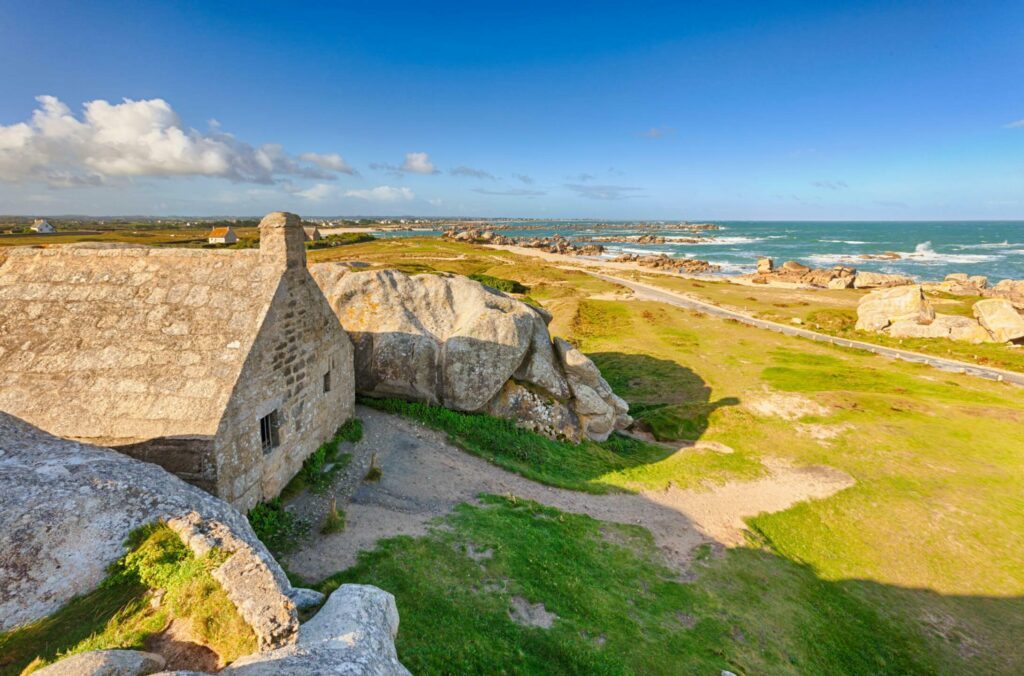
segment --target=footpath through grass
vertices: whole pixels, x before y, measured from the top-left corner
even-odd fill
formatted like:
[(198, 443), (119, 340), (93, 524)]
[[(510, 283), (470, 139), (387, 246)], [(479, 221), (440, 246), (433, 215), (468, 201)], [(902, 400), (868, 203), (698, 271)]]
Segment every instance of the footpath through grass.
[[(381, 542), (373, 552), (362, 554), (357, 565), (322, 582), (319, 589), (327, 593), (344, 583), (375, 584), (395, 594), (403, 623), (396, 642), (402, 662), (414, 673), (492, 673), (667, 674), (720, 673), (724, 668), (740, 673), (926, 673), (938, 670), (924, 646), (837, 584), (822, 582), (809, 568), (746, 547), (714, 556), (706, 549), (695, 565), (695, 580), (685, 583), (662, 565), (650, 534), (640, 526), (608, 523), (521, 500), (484, 495), (481, 507), (463, 505), (438, 528), (422, 538), (399, 537)], [(553, 612), (549, 629), (524, 624), (516, 608), (532, 607), (538, 618)]]
[[(127, 554), (112, 566), (110, 574), (95, 591), (74, 599), (49, 617), (0, 635), (0, 674), (18, 674), (24, 669), (34, 670), (68, 655), (103, 649), (145, 649), (146, 639), (164, 630), (173, 618), (188, 618), (196, 640), (217, 653), (223, 665), (256, 650), (256, 638), (218, 583), (210, 576), (210, 570), (223, 561), (221, 552), (215, 550), (198, 560), (176, 534), (162, 523), (139, 528), (129, 536)], [(151, 602), (156, 591), (163, 591), (163, 597), (156, 608)]]

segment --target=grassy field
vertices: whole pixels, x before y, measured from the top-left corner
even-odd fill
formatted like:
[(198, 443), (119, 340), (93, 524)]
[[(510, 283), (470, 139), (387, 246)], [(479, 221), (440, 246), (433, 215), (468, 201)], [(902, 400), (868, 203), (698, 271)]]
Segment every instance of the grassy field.
[[(0, 635), (0, 674), (16, 674), (40, 668), (64, 656), (100, 649), (145, 649), (147, 639), (163, 631), (174, 618), (188, 619), (196, 640), (211, 648), (224, 664), (256, 650), (256, 638), (209, 571), (218, 561), (218, 552), (213, 551), (203, 559), (196, 559), (176, 534), (163, 524), (141, 528), (130, 536), (127, 554), (113, 566), (110, 575), (95, 591), (73, 600), (53, 615), (37, 622)], [(152, 605), (153, 593), (159, 590), (164, 593), (159, 605)]]
[[(726, 308), (737, 310), (755, 317), (787, 324), (798, 318), (806, 328), (832, 335), (949, 358), (976, 364), (1024, 372), (1024, 348), (995, 344), (974, 345), (942, 339), (897, 339), (884, 334), (855, 330), (857, 304), (867, 290), (785, 289), (763, 286), (747, 286), (726, 282), (687, 279), (665, 275), (627, 273), (628, 278), (672, 291), (681, 292)], [(972, 306), (982, 298), (975, 296), (957, 296), (937, 292), (925, 294), (938, 313), (972, 317)]]
[[(600, 592), (594, 606), (568, 603), (557, 583), (594, 574), (590, 541), (575, 516), (559, 515), (541, 521), (576, 524), (556, 537), (559, 546), (549, 551), (536, 530), (513, 527), (517, 505), (492, 504), (482, 511), (466, 507), (446, 529), (425, 538), (389, 541), (337, 579), (372, 581), (396, 593), (404, 622), (398, 645), (409, 665), (431, 673), (447, 658), (473, 672), (509, 663), (509, 670), (538, 671), (550, 661), (564, 671), (701, 671), (708, 655), (717, 655), (716, 667), (747, 673), (1010, 672), (1024, 670), (1024, 651), (1016, 637), (1024, 634), (1024, 507), (1019, 488), (1024, 475), (1024, 398), (1016, 388), (784, 336), (652, 302), (605, 300), (614, 285), (502, 252), (434, 240), (404, 240), (355, 245), (343, 251), (344, 257), (414, 272), (445, 271), (515, 280), (556, 316), (551, 330), (572, 340), (593, 358), (639, 419), (661, 439), (718, 441), (736, 451), (719, 479), (758, 473), (764, 457), (842, 468), (857, 484), (833, 497), (750, 519), (750, 545), (708, 554), (685, 585), (688, 598), (664, 591), (686, 616), (685, 639), (644, 629), (653, 642), (671, 644), (676, 663), (660, 662), (658, 653), (594, 645), (593, 636), (605, 636), (605, 646), (638, 640), (622, 628), (649, 610), (616, 607), (615, 591)], [(573, 623), (556, 633), (508, 623), (507, 601), (515, 589)], [(640, 481), (607, 481), (623, 489), (680, 482), (691, 486), (696, 475), (676, 454), (639, 463)], [(516, 571), (493, 573), (457, 553), (459, 548), (485, 541), (495, 550), (525, 553)], [(633, 604), (651, 588), (631, 562), (602, 563), (633, 584)], [(838, 309), (855, 301), (852, 292), (831, 293)], [(518, 471), (545, 481), (543, 463)], [(503, 590), (486, 591), (492, 576), (510, 580)], [(505, 446), (497, 443), (472, 452), (499, 455)], [(782, 403), (811, 402), (794, 413)], [(530, 587), (554, 576), (552, 589)], [(552, 570), (575, 561), (566, 572)]]

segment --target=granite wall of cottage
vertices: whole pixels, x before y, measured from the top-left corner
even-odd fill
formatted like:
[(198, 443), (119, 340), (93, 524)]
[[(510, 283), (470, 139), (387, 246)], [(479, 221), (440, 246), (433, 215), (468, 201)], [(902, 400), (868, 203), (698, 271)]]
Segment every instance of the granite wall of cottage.
[[(215, 437), (213, 456), (217, 461), (215, 493), (243, 511), (261, 501), (274, 497), (299, 470), (304, 460), (354, 414), (353, 350), (351, 342), (306, 267), (303, 229), (298, 225), (298, 217), (281, 215), (282, 223), (261, 225), (261, 255), (285, 267), (265, 320), (251, 348)], [(261, 442), (260, 419), (276, 411), (277, 445), (265, 453)], [(329, 391), (325, 391), (325, 375), (329, 373)]]

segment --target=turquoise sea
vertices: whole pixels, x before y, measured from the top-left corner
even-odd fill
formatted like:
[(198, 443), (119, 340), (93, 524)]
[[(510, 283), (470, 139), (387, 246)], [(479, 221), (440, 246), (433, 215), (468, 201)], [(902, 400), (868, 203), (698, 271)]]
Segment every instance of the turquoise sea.
[[(906, 221), (902, 222), (706, 221), (721, 226), (720, 230), (693, 233), (671, 228), (669, 222), (547, 221), (494, 221), (503, 225), (502, 234), (515, 237), (543, 237), (558, 233), (585, 243), (589, 237), (650, 234), (679, 238), (700, 238), (698, 243), (671, 242), (661, 245), (622, 243), (604, 243), (609, 257), (625, 252), (646, 253), (666, 253), (672, 256), (704, 259), (720, 265), (722, 274), (739, 274), (753, 271), (758, 257), (771, 256), (779, 263), (792, 259), (817, 268), (841, 264), (867, 270), (905, 274), (921, 280), (935, 280), (953, 272), (987, 275), (993, 283), (1004, 278), (1024, 279), (1024, 221), (978, 221), (948, 222)], [(865, 260), (858, 257), (863, 254), (878, 254), (893, 251), (900, 255), (900, 260)]]

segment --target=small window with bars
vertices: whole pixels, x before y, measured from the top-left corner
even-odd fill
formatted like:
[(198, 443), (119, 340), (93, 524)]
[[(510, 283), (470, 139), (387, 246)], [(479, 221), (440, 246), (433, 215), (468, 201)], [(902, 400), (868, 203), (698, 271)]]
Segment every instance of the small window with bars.
[(260, 419), (260, 436), (261, 446), (264, 453), (268, 453), (279, 445), (279, 429), (278, 412), (275, 410)]
[(331, 371), (329, 370), (324, 373), (323, 380), (323, 393), (325, 394), (331, 392)]

